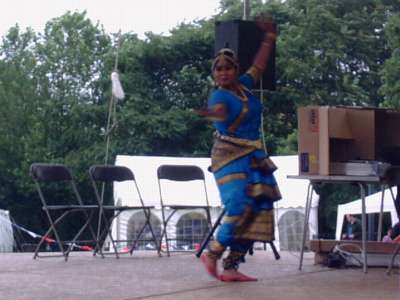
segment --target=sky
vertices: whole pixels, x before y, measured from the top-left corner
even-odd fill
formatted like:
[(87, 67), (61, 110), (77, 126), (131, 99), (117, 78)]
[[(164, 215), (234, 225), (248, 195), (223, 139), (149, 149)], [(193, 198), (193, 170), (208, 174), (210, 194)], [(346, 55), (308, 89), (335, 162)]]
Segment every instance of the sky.
[(87, 15), (95, 24), (98, 20), (108, 33), (115, 33), (119, 31), (137, 33), (142, 39), (145, 32), (151, 31), (158, 34), (163, 34), (167, 35), (169, 30), (175, 27), (182, 22), (190, 22), (200, 19), (210, 17), (218, 12), (219, 4), (219, 0), (107, 0), (0, 0), (0, 35), (3, 36), (7, 33), (8, 29), (18, 23), (21, 28), (31, 27), (37, 32), (42, 32), (46, 22), (53, 18), (61, 16), (68, 11), (77, 12), (87, 11)]

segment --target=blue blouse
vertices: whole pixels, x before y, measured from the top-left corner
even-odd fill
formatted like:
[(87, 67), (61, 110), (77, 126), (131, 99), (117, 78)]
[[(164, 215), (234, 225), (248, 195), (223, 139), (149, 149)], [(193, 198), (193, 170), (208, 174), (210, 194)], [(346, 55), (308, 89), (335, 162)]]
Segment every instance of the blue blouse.
[(239, 81), (245, 87), (244, 92), (248, 99), (248, 108), (249, 110), (246, 116), (242, 121), (239, 126), (234, 132), (230, 132), (229, 128), (238, 117), (242, 110), (243, 103), (241, 99), (231, 91), (221, 88), (214, 91), (211, 95), (208, 102), (208, 109), (212, 110), (214, 105), (223, 104), (226, 108), (229, 116), (223, 121), (217, 121), (213, 122), (214, 127), (220, 134), (232, 136), (238, 138), (253, 140), (256, 140), (260, 138), (260, 132), (262, 105), (260, 100), (249, 91), (253, 88), (254, 82), (253, 78), (247, 73), (240, 77)]

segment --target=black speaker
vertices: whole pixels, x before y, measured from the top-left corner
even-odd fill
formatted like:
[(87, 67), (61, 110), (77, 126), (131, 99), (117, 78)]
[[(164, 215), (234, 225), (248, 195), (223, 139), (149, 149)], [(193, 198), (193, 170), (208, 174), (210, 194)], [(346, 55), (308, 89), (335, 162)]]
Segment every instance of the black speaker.
[[(215, 23), (215, 46), (214, 48), (215, 54), (222, 48), (229, 48), (235, 51), (238, 57), (240, 65), (240, 74), (246, 72), (253, 62), (254, 57), (257, 52), (264, 37), (264, 32), (257, 27), (256, 23), (252, 21), (236, 20), (230, 21), (219, 21)], [(264, 72), (262, 79), (262, 85), (256, 88), (275, 90), (275, 46), (274, 44), (271, 55), (267, 64), (267, 68)]]

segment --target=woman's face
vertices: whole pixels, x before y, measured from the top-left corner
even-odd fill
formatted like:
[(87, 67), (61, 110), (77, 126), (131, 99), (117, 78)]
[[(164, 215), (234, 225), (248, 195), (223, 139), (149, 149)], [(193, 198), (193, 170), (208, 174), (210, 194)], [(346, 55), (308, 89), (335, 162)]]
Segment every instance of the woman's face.
[(237, 80), (237, 68), (230, 62), (222, 58), (216, 63), (213, 73), (213, 76), (216, 83), (219, 87), (226, 88), (230, 88), (234, 86)]

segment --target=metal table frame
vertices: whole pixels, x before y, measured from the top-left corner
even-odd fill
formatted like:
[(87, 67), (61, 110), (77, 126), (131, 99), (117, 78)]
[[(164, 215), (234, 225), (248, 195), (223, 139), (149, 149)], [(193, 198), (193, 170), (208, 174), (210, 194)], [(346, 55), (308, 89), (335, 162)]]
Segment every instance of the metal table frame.
[(390, 185), (377, 176), (336, 176), (308, 175), (298, 175), (300, 176), (290, 175), (286, 178), (293, 179), (303, 179), (309, 180), (309, 186), (308, 184), (305, 212), (305, 216), (302, 242), (299, 266), (299, 270), (302, 270), (304, 251), (306, 237), (308, 229), (311, 206), (312, 195), (314, 190), (313, 184), (328, 183), (340, 183), (355, 184), (359, 186), (362, 205), (362, 249), (361, 254), (363, 265), (363, 269), (364, 273), (367, 273), (367, 258), (366, 217), (366, 207), (365, 205), (366, 189), (367, 184), (380, 184), (382, 193), (380, 217), (379, 218), (378, 237), (379, 237), (381, 230), (384, 195), (385, 187), (389, 187), (393, 200), (395, 200), (395, 198)]

